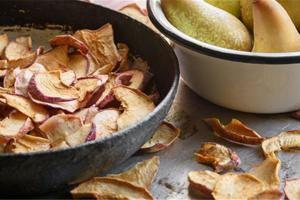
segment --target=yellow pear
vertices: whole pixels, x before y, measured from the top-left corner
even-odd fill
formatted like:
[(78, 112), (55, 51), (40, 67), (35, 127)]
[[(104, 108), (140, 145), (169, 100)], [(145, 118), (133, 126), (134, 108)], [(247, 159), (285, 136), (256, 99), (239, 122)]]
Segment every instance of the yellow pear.
[(214, 6), (226, 11), (230, 13), (238, 18), (240, 17), (240, 0), (205, 0), (205, 1)]
[(170, 22), (178, 29), (188, 35), (194, 38), (207, 43), (226, 48), (239, 50), (244, 51), (251, 51), (252, 45), (252, 39), (250, 34), (247, 29), (241, 21), (232, 15), (225, 11), (215, 7), (209, 4), (203, 0), (161, 0), (161, 5), (165, 15)]
[(253, 52), (291, 52), (300, 51), (300, 36), (296, 28), (288, 14), (284, 8), (275, 0), (253, 0), (253, 15), (254, 41)]
[[(300, 30), (300, 0), (277, 0), (284, 8), (288, 13), (298, 30)], [(247, 27), (247, 29), (248, 27), (251, 31), (253, 27), (252, 5), (252, 1), (254, 0), (240, 0), (241, 12), (241, 16), (242, 20)]]

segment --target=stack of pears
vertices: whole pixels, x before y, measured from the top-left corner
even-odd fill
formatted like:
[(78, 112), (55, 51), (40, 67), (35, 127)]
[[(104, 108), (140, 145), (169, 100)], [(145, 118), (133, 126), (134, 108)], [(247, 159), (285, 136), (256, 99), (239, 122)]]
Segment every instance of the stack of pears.
[(217, 46), (225, 48), (243, 51), (248, 51), (269, 53), (290, 52), (300, 51), (300, 36), (297, 27), (300, 31), (300, 0), (161, 0), (161, 5), (165, 15), (170, 22), (178, 29), (188, 35), (198, 40)]

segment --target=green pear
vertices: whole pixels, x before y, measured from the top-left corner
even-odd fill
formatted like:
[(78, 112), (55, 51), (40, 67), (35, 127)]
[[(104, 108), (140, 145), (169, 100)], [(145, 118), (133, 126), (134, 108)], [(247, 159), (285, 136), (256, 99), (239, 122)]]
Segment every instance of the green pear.
[(253, 52), (264, 52), (268, 53), (287, 52), (291, 52), (300, 51), (300, 36), (297, 30), (290, 17), (284, 8), (275, 0), (253, 0), (253, 21), (254, 37), (254, 41)]
[(215, 7), (209, 4), (203, 0), (161, 0), (161, 5), (164, 13), (168, 20), (178, 29), (188, 35), (194, 38), (207, 43), (218, 46), (226, 48), (244, 51), (251, 51), (252, 45), (252, 39), (250, 33), (241, 21), (232, 15), (225, 11)]
[[(296, 26), (299, 31), (300, 29), (300, 0), (277, 0), (284, 8), (288, 13), (292, 20)], [(241, 12), (241, 16), (242, 20), (247, 27), (248, 28), (251, 30), (253, 29), (253, 25), (252, 6), (252, 1), (254, 0), (240, 0)]]
[(208, 3), (214, 6), (226, 11), (230, 13), (238, 18), (240, 18), (240, 0), (204, 0)]

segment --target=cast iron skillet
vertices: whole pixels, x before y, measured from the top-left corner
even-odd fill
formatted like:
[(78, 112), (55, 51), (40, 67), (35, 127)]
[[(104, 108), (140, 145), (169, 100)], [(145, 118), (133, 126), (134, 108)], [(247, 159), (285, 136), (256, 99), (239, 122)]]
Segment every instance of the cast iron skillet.
[(43, 194), (53, 191), (58, 191), (67, 186), (96, 175), (122, 162), (135, 153), (144, 142), (151, 137), (153, 133), (160, 123), (165, 117), (169, 110), (177, 89), (179, 77), (179, 72), (177, 59), (171, 47), (157, 34), (142, 24), (130, 18), (109, 9), (83, 2), (66, 0), (49, 0), (45, 1), (33, 0), (0, 0), (0, 26), (6, 25), (21, 25), (34, 23), (39, 25), (52, 24), (71, 25), (74, 30), (86, 28), (91, 29), (95, 29), (103, 25), (108, 22), (113, 25), (116, 42), (124, 42), (129, 45), (131, 51), (135, 55), (139, 55), (148, 61), (155, 76), (155, 80), (158, 86), (162, 99), (160, 103), (155, 110), (139, 123), (102, 140), (82, 145), (75, 148), (50, 152), (42, 152), (26, 154), (0, 154), (0, 194), (17, 194), (21, 195), (28, 194)]

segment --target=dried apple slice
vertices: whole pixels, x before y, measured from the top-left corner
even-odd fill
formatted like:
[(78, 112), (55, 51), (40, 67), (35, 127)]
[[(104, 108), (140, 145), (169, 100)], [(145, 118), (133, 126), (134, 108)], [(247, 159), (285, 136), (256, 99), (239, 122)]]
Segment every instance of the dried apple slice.
[(281, 191), (277, 189), (269, 189), (271, 190), (266, 190), (248, 199), (251, 200), (280, 200), (282, 199), (282, 195), (283, 195)]
[(287, 199), (291, 200), (295, 200), (300, 199), (300, 178), (296, 178), (298, 179), (294, 179), (288, 180), (286, 181), (284, 190), (286, 195)]
[(204, 121), (214, 132), (217, 136), (221, 137), (226, 140), (236, 143), (244, 145), (258, 145), (262, 143), (264, 139), (264, 138), (259, 135), (258, 133), (251, 129), (246, 126), (238, 120), (236, 119), (232, 119), (232, 120), (228, 125), (224, 126), (224, 125), (220, 123), (219, 119), (213, 118), (206, 118), (208, 119), (204, 119)]
[(159, 167), (160, 162), (158, 157), (156, 156), (155, 156), (150, 159), (137, 163), (134, 167), (125, 172), (118, 174), (109, 174), (108, 177), (119, 179), (126, 181), (138, 186), (149, 189), (157, 174)]
[(68, 50), (68, 46), (64, 45), (65, 46), (60, 46), (56, 47), (45, 53), (39, 56), (38, 57), (36, 61), (38, 63), (43, 65), (48, 71), (57, 70), (67, 69), (69, 63)]
[(106, 177), (96, 177), (86, 182), (82, 183), (71, 191), (73, 198), (86, 198), (97, 197), (97, 199), (150, 199), (152, 200), (153, 198), (149, 191), (147, 189), (134, 185), (129, 182), (117, 179)]
[(0, 57), (2, 57), (3, 53), (9, 42), (9, 40), (7, 34), (1, 34), (0, 37)]
[(212, 165), (216, 172), (221, 172), (234, 169), (238, 167), (240, 165), (241, 161), (239, 157), (235, 152), (228, 148), (222, 145), (215, 143), (203, 143), (201, 147), (195, 154), (197, 161), (201, 163), (206, 164)]
[(151, 153), (160, 151), (168, 147), (169, 146), (179, 137), (180, 133), (180, 129), (179, 129), (175, 127), (172, 124), (165, 122), (164, 121), (156, 131), (150, 140), (145, 143), (140, 149), (142, 152)]
[(76, 75), (74, 71), (70, 70), (66, 71), (63, 71), (65, 72), (60, 71), (60, 80), (62, 84), (68, 87), (70, 87), (76, 80)]
[(127, 127), (136, 123), (141, 120), (155, 109), (155, 106), (153, 102), (143, 93), (138, 90), (130, 88), (123, 86), (119, 86), (112, 89), (114, 96), (117, 100), (121, 102), (122, 107), (124, 108), (124, 112), (121, 115), (117, 121), (118, 129), (119, 130), (121, 130)]
[(8, 143), (5, 148), (5, 152), (8, 153), (23, 153), (41, 151), (45, 151), (50, 149), (50, 144), (49, 140), (41, 137), (38, 137), (26, 134), (20, 138), (16, 139), (11, 139)]
[(75, 48), (79, 50), (82, 54), (86, 54), (88, 53), (88, 49), (86, 45), (81, 41), (75, 38), (74, 36), (70, 35), (57, 35), (49, 41), (50, 45), (54, 46), (58, 46), (67, 45)]
[(129, 53), (129, 47), (124, 43), (118, 43), (117, 45), (119, 56), (120, 54), (121, 60), (119, 63), (119, 65), (117, 69), (116, 68), (116, 72), (121, 72), (125, 71), (129, 69), (128, 57)]
[(32, 122), (28, 117), (23, 114), (19, 112), (12, 112), (5, 118), (1, 121), (0, 122), (0, 141), (7, 141), (13, 138), (17, 138), (21, 137), (30, 131), (33, 130), (34, 126)]
[(294, 131), (289, 131), (280, 133), (279, 135), (265, 140), (262, 144), (262, 148), (264, 153), (266, 157), (272, 157), (276, 158), (275, 152), (283, 150), (287, 150), (285, 151), (295, 148), (299, 148), (300, 146), (300, 130), (292, 130)]
[(215, 186), (214, 190), (212, 194), (215, 200), (240, 199), (247, 199), (263, 191), (264, 190), (264, 186), (263, 182), (262, 182), (253, 176), (249, 174), (243, 173), (245, 174), (238, 174), (228, 173), (226, 174), (221, 176), (218, 180)]
[(16, 60), (10, 60), (8, 63), (9, 68), (17, 68), (17, 67), (21, 68), (25, 68), (30, 66), (34, 63), (37, 58), (37, 54), (38, 53), (35, 52), (31, 53), (27, 55)]
[(81, 54), (73, 54), (69, 56), (69, 63), (68, 67), (75, 72), (77, 78), (86, 77), (89, 71), (90, 65), (90, 61), (87, 56), (85, 56)]
[(9, 42), (9, 43), (6, 47), (4, 53), (5, 58), (9, 61), (13, 60), (17, 60), (21, 58), (27, 57), (28, 55), (32, 54), (32, 44), (31, 37), (20, 37), (13, 41)]
[(78, 99), (79, 95), (79, 94), (78, 90), (74, 87), (65, 87), (60, 80), (60, 72), (58, 71), (53, 71), (51, 72), (47, 72), (35, 73), (32, 77), (29, 83), (28, 88), (28, 93), (33, 97), (38, 100), (51, 103), (62, 102), (70, 101)]
[(3, 82), (3, 87), (6, 88), (12, 88), (14, 85), (16, 78), (14, 73), (14, 69), (9, 69), (4, 77)]
[(131, 88), (138, 89), (142, 91), (145, 89), (149, 81), (152, 79), (153, 75), (153, 74), (139, 70), (135, 69), (133, 70), (129, 70), (119, 74), (118, 75), (116, 78), (115, 83), (118, 85), (123, 85), (127, 86)]
[(280, 180), (279, 173), (281, 165), (281, 161), (279, 159), (275, 158), (267, 158), (267, 159), (262, 162), (262, 163), (256, 165), (249, 170), (249, 174), (251, 174), (260, 180), (265, 184), (265, 188), (272, 189), (274, 189), (279, 188), (280, 184)]
[(82, 127), (82, 123), (79, 117), (72, 115), (59, 114), (54, 116), (53, 116), (40, 125), (39, 128), (45, 135), (50, 141), (52, 143), (59, 141), (65, 140), (65, 138), (69, 135), (74, 133)]
[(80, 30), (75, 32), (74, 36), (78, 39), (85, 43), (89, 50), (89, 53), (98, 66), (100, 68), (108, 64), (110, 64), (114, 67), (121, 59), (120, 55), (118, 53), (116, 46), (114, 42), (113, 29), (111, 24), (106, 24), (100, 28), (96, 30)]
[(92, 141), (96, 139), (96, 129), (94, 124), (92, 123), (90, 124), (86, 124), (84, 125), (75, 132), (76, 133), (68, 134), (65, 138), (65, 140), (68, 146), (72, 147), (77, 146), (86, 142)]
[(48, 112), (44, 107), (33, 102), (31, 100), (21, 96), (12, 94), (7, 94), (3, 93), (2, 92), (1, 97), (4, 97), (6, 101), (4, 103), (16, 109), (25, 115), (31, 118), (34, 122), (38, 123), (42, 122), (48, 118), (49, 117), (49, 113)]
[[(99, 139), (111, 134), (117, 131), (118, 130), (117, 121), (120, 116), (120, 111), (116, 109), (106, 109), (98, 112), (90, 121), (96, 125), (96, 138)], [(86, 123), (90, 123), (88, 117), (86, 119)]]
[(201, 193), (207, 197), (211, 197), (217, 182), (221, 176), (217, 173), (205, 170), (206, 171), (192, 171), (188, 173), (188, 179), (191, 187), (201, 192)]
[(112, 89), (115, 85), (115, 75), (111, 74), (110, 74), (108, 78), (108, 80), (105, 85), (105, 89), (100, 97), (96, 102), (95, 104), (100, 108), (104, 108), (105, 107), (115, 100), (114, 95), (113, 97)]
[(133, 59), (132, 63), (130, 67), (133, 69), (138, 69), (144, 71), (148, 71), (150, 70), (150, 66), (148, 65), (147, 61), (146, 61), (139, 57), (133, 57)]

